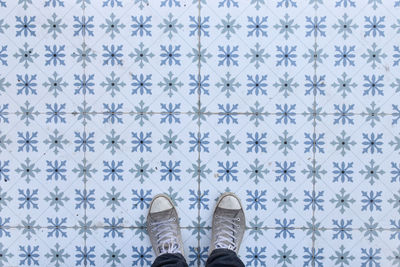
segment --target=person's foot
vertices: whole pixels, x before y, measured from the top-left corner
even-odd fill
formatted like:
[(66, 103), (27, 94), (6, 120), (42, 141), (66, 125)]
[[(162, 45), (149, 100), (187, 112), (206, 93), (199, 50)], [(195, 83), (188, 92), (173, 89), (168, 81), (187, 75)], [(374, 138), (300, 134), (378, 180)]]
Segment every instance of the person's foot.
[(179, 253), (183, 255), (183, 246), (179, 224), (179, 217), (171, 199), (166, 194), (161, 194), (155, 196), (151, 202), (147, 218), (147, 229), (153, 249), (154, 249), (156, 256), (167, 253)]
[(235, 194), (231, 193), (223, 193), (220, 197), (216, 205), (213, 216), (212, 229), (212, 238), (210, 248), (210, 253), (215, 249), (223, 248), (232, 250), (237, 253), (244, 235), (245, 227), (245, 217), (243, 209), (241, 203), (239, 199)]

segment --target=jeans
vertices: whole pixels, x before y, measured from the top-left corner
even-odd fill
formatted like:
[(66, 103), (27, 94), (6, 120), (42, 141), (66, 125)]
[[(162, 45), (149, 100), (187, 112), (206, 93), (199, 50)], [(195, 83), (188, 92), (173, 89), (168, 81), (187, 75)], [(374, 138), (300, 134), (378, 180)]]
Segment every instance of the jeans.
[[(211, 254), (208, 259), (206, 263), (206, 267), (244, 267), (243, 263), (234, 251), (227, 249), (215, 249)], [(167, 253), (161, 255), (157, 257), (151, 267), (186, 267), (188, 266), (184, 257), (180, 253), (174, 254)]]

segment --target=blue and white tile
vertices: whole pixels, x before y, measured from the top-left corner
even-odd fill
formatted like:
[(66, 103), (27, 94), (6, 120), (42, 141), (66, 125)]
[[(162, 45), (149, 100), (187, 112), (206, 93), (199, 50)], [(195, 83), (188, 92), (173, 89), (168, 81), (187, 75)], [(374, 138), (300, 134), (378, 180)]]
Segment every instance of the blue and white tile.
[(344, 266), (349, 266), (353, 265), (358, 266), (396, 266), (398, 263), (398, 257), (399, 253), (398, 248), (398, 236), (400, 232), (395, 232), (379, 229), (379, 227), (372, 226), (368, 228), (364, 228), (361, 230), (351, 229), (351, 227), (338, 228), (321, 231), (315, 243), (316, 250), (322, 251), (320, 257), (317, 261), (327, 265)]
[(282, 228), (272, 229), (254, 229), (248, 229), (245, 235), (239, 252), (239, 256), (246, 266), (311, 266), (311, 261), (310, 253), (312, 253), (312, 241), (310, 232), (306, 232), (299, 229)]
[[(353, 116), (335, 117), (328, 115), (323, 118), (325, 122), (317, 123), (316, 134), (322, 134), (321, 147), (318, 151), (316, 164), (320, 170), (320, 176), (316, 183), (316, 190), (321, 192), (322, 207), (317, 211), (315, 216), (322, 227), (332, 227), (340, 225), (342, 219), (350, 223), (349, 227), (359, 228), (372, 220), (385, 229), (391, 228), (391, 220), (400, 220), (400, 214), (397, 210), (393, 210), (394, 198), (398, 194), (396, 186), (398, 182), (398, 153), (395, 149), (396, 136), (390, 126), (391, 120), (386, 116), (373, 127), (360, 116)], [(340, 121), (334, 131), (330, 125), (335, 125), (336, 120)], [(346, 124), (342, 126), (342, 118)]]
[(88, 248), (92, 249), (94, 257), (90, 260), (89, 264), (95, 266), (149, 266), (154, 259), (154, 257), (150, 242), (147, 240), (147, 236), (143, 238), (143, 234), (138, 235), (134, 234), (136, 229), (125, 228), (116, 226), (118, 227), (111, 228), (96, 228), (91, 231), (86, 240)]
[[(247, 266), (313, 266), (350, 265), (390, 266), (399, 264), (400, 192), (396, 186), (399, 181), (399, 118), (398, 95), (400, 91), (398, 38), (400, 26), (398, 0), (380, 1), (342, 0), (329, 1), (263, 0), (160, 0), (156, 1), (138, 0), (67, 1), (63, 0), (23, 1), (0, 0), (0, 131), (0, 252), (0, 266), (64, 265), (147, 266), (154, 258), (144, 227), (148, 203), (154, 194), (164, 192), (172, 196), (180, 214), (186, 257), (191, 266), (203, 266), (208, 254), (211, 214), (215, 199), (225, 190), (236, 192), (241, 198), (246, 209), (248, 229), (239, 255)], [(148, 49), (148, 62), (135, 61), (135, 51), (141, 44)], [(257, 134), (267, 133), (265, 147), (247, 144)], [(170, 45), (180, 56), (164, 63), (163, 46), (168, 50)], [(251, 52), (259, 43), (264, 62), (251, 61)], [(151, 152), (137, 142), (151, 132)], [(354, 58), (341, 59), (340, 54), (354, 46)], [(382, 50), (371, 60), (368, 49), (374, 48)], [(278, 50), (291, 48), (292, 61)], [(169, 149), (170, 130), (178, 148)], [(24, 16), (37, 28), (23, 27)], [(292, 175), (281, 175), (282, 168), (296, 170)], [(293, 146), (285, 151), (282, 144), (286, 139)], [(232, 59), (221, 57), (229, 47)], [(345, 148), (340, 145), (343, 137), (350, 137)], [(24, 201), (24, 194), (38, 194), (28, 201)], [(121, 56), (109, 59), (112, 49)], [(32, 60), (25, 62), (23, 49)], [(29, 253), (34, 256), (36, 261), (24, 257)], [(51, 57), (54, 48), (58, 55)], [(264, 175), (255, 175), (257, 169)]]
[(129, 1), (121, 2), (122, 6), (117, 5), (104, 7), (100, 0), (85, 8), (85, 14), (90, 21), (91, 29), (85, 37), (85, 42), (97, 55), (85, 69), (87, 78), (91, 78), (92, 88), (87, 92), (86, 100), (95, 112), (99, 112), (107, 109), (106, 105), (115, 105), (119, 111), (128, 112), (135, 112), (134, 106), (141, 102), (149, 107), (148, 112), (186, 112), (191, 111), (198, 101), (198, 93), (191, 77), (197, 76), (199, 69), (196, 55), (199, 41), (192, 19), (196, 21), (198, 13), (197, 5), (184, 0), (178, 7), (174, 2), (168, 3), (164, 6), (160, 1), (154, 1), (139, 8), (135, 2)]
[[(91, 259), (92, 265), (99, 266), (150, 266), (155, 259), (155, 255), (145, 229), (118, 227), (98, 228), (91, 230), (90, 234), (88, 234), (86, 242), (88, 248), (92, 249), (94, 257)], [(187, 229), (182, 229), (181, 232), (184, 245), (184, 254), (186, 257), (189, 266), (198, 266), (197, 252), (198, 240), (192, 236), (191, 231)]]
[(92, 193), (94, 199), (87, 208), (86, 213), (89, 220), (93, 220), (94, 225), (102, 227), (107, 216), (122, 219), (121, 225), (131, 226), (142, 217), (146, 218), (148, 207), (153, 196), (159, 193), (167, 193), (174, 200), (181, 218), (181, 226), (188, 226), (193, 218), (198, 216), (196, 204), (190, 204), (191, 192), (197, 191), (198, 185), (194, 169), (197, 165), (198, 152), (192, 148), (192, 139), (191, 135), (196, 136), (198, 129), (198, 124), (185, 114), (161, 115), (162, 114), (146, 115), (142, 122), (139, 115), (119, 114), (113, 116), (109, 115), (96, 115), (86, 126), (86, 131), (91, 143), (86, 149), (85, 156), (87, 163), (86, 187), (87, 193)]
[[(396, 78), (395, 54), (392, 50), (394, 39), (396, 18), (392, 12), (395, 1), (382, 2), (378, 1), (363, 2), (359, 1), (338, 1), (322, 5), (319, 10), (326, 16), (326, 25), (331, 33), (318, 39), (318, 43), (328, 56), (324, 64), (316, 69), (323, 81), (316, 99), (317, 105), (317, 116), (316, 133), (321, 136), (320, 148), (316, 152), (316, 164), (321, 174), (316, 183), (316, 190), (321, 192), (321, 207), (315, 214), (317, 227), (332, 229), (364, 229), (371, 227), (382, 229), (396, 229), (400, 214), (395, 208), (398, 195), (396, 190), (398, 155), (396, 149), (398, 131), (396, 123), (396, 111), (394, 105), (397, 94), (395, 86)], [(377, 237), (381, 236), (378, 230)], [(321, 249), (326, 245), (320, 245)]]
[(45, 227), (50, 226), (54, 223), (60, 223), (60, 225), (72, 227), (77, 225), (78, 220), (82, 219), (84, 211), (77, 198), (77, 193), (84, 185), (79, 173), (83, 158), (76, 150), (75, 142), (77, 133), (81, 133), (83, 128), (71, 114), (63, 116), (68, 123), (55, 126), (52, 120), (47, 123), (48, 117), (41, 115), (29, 121), (29, 127), (14, 114), (10, 114), (8, 118), (10, 123), (2, 124), (1, 143), (1, 170), (2, 218), (5, 220), (9, 219), (9, 225), (22, 227), (28, 225)]
[(84, 242), (76, 229), (62, 227), (58, 228), (54, 227), (10, 228), (2, 228), (0, 246), (1, 257), (0, 258), (0, 266), (63, 266), (67, 265), (84, 266), (85, 257)]
[(74, 77), (83, 71), (77, 52), (83, 41), (83, 38), (79, 31), (79, 22), (74, 20), (83, 14), (82, 9), (77, 5), (70, 3), (63, 5), (46, 5), (46, 1), (39, 3), (32, 3), (32, 1), (8, 1), (7, 6), (2, 8), (3, 16), (1, 25), (6, 25), (10, 27), (2, 27), (2, 40), (1, 44), (2, 50), (1, 79), (1, 87), (0, 91), (5, 104), (8, 104), (8, 110), (14, 112), (20, 112), (28, 107), (32, 109), (31, 113), (46, 112), (57, 106), (61, 110), (71, 112), (78, 103), (74, 90), (69, 90), (76, 82)]
[(227, 116), (210, 116), (207, 121), (201, 123), (201, 132), (205, 141), (210, 143), (204, 145), (200, 157), (204, 170), (200, 187), (204, 197), (201, 214), (202, 218), (206, 225), (210, 225), (214, 202), (222, 192), (228, 191), (237, 193), (240, 198), (249, 218), (257, 217), (264, 227), (294, 226), (299, 227), (305, 226), (312, 216), (313, 206), (307, 203), (307, 198), (312, 196), (313, 185), (312, 162), (313, 158), (309, 143), (311, 141), (306, 137), (312, 138), (313, 126), (303, 115), (294, 114), (287, 116), (270, 115), (262, 117), (257, 127), (245, 115)]
[(324, 25), (328, 28), (328, 33), (316, 40), (327, 57), (318, 69), (318, 73), (323, 81), (320, 92), (318, 103), (325, 112), (332, 113), (343, 112), (360, 114), (379, 113), (391, 113), (396, 111), (392, 109), (392, 104), (396, 104), (395, 100), (398, 95), (398, 84), (397, 77), (399, 72), (397, 44), (395, 36), (398, 34), (396, 28), (397, 18), (393, 10), (394, 1), (387, 1), (383, 3), (379, 1), (364, 2), (360, 1), (348, 1), (348, 6), (344, 8), (344, 1), (336, 6), (334, 2), (325, 4), (320, 7), (319, 12), (323, 13), (325, 18)]
[(202, 3), (201, 16), (203, 24), (201, 39), (201, 44), (204, 60), (201, 64), (202, 87), (201, 94), (202, 107), (211, 112), (244, 112), (255, 113), (258, 104), (267, 113), (275, 113), (278, 104), (296, 105), (295, 111), (300, 113), (305, 111), (309, 105), (311, 95), (301, 88), (307, 85), (307, 77), (313, 77), (314, 61), (307, 54), (314, 49), (315, 39), (313, 34), (307, 30), (308, 24), (306, 18), (315, 12), (314, 8), (304, 3), (300, 3), (296, 6), (269, 2), (258, 6), (253, 3), (242, 1), (210, 1), (205, 4)]

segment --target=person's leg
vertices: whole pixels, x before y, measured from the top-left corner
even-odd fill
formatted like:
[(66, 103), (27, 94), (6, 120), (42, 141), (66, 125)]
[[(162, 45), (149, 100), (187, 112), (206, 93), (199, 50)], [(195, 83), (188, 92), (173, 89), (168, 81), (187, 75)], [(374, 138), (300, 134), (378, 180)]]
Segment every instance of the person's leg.
[(214, 249), (208, 259), (206, 265), (208, 267), (242, 267), (246, 266), (244, 264), (237, 255), (235, 251), (228, 249)]
[(174, 254), (169, 253), (165, 253), (157, 257), (152, 265), (152, 267), (188, 267), (188, 266), (185, 259), (182, 254), (178, 253)]
[(184, 257), (183, 244), (179, 224), (179, 217), (171, 199), (166, 194), (162, 194), (154, 197), (150, 205), (150, 206), (147, 218), (147, 230), (152, 246), (157, 258), (155, 260), (152, 267), (188, 267)]
[(213, 214), (212, 231), (212, 236), (210, 248), (211, 253), (206, 264), (207, 267), (244, 267), (244, 265), (237, 255), (244, 235), (245, 227), (245, 215), (240, 201), (238, 197), (232, 193), (224, 193), (218, 200)]

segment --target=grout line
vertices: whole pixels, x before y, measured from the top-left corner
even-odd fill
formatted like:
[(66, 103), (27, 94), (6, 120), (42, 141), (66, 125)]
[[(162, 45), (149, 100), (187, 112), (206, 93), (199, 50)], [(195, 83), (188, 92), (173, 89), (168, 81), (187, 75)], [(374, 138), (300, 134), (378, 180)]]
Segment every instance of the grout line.
[[(200, 227), (201, 223), (200, 210), (201, 206), (199, 204), (201, 203), (198, 203), (198, 216), (197, 221), (198, 225), (197, 225), (199, 228), (197, 232), (197, 250), (199, 257), (197, 263), (198, 261), (198, 267), (200, 267), (201, 260), (200, 256), (201, 250), (200, 244), (201, 234)], [(198, 93), (198, 122), (197, 120), (198, 128), (198, 138), (200, 138), (201, 130), (200, 131), (201, 123), (201, 112), (200, 114), (201, 108), (201, 91), (199, 87), (197, 91)], [(198, 54), (201, 55), (201, 29), (198, 29), (198, 42), (197, 44)], [(201, 173), (198, 171), (197, 177), (198, 189), (198, 194), (201, 194)], [(198, 148), (198, 152), (197, 167), (199, 171), (200, 170), (201, 164), (201, 151), (199, 146)], [(201, 21), (201, 0), (198, 0), (198, 22), (200, 25)], [(198, 79), (200, 79), (201, 75), (201, 59), (199, 55), (197, 65), (198, 63)]]
[[(247, 115), (245, 116), (252, 115), (266, 115), (264, 116), (277, 115), (282, 116), (282, 112), (235, 112), (217, 112), (219, 111), (214, 112), (210, 111), (202, 112), (201, 111), (197, 114), (203, 114), (208, 116), (213, 115), (224, 115), (228, 114), (233, 115)], [(113, 114), (120, 115), (165, 115), (171, 114), (175, 115), (179, 115), (183, 114), (188, 115), (193, 115), (193, 111), (181, 112), (177, 111), (171, 112), (160, 111), (158, 112), (154, 111), (140, 112), (132, 111), (130, 112), (116, 112)], [(75, 112), (63, 112), (63, 114), (76, 116), (77, 115), (86, 114), (95, 116), (96, 115), (101, 115), (108, 114), (111, 112), (99, 111), (83, 112), (79, 112), (73, 111)], [(337, 116), (343, 114), (353, 116), (363, 116), (361, 117), (367, 116), (365, 112), (358, 113), (356, 112), (343, 113), (335, 112), (324, 112), (322, 116)], [(292, 114), (297, 115), (312, 115), (316, 113), (312, 112), (291, 112)], [(379, 116), (391, 116), (399, 114), (396, 112), (393, 113), (379, 112)], [(18, 116), (21, 115), (21, 111), (15, 112), (6, 112), (6, 115), (14, 115)], [(35, 112), (35, 116), (45, 115), (49, 115), (49, 112)]]
[[(316, 228), (315, 223), (316, 222), (315, 215), (315, 206), (312, 211), (312, 228), (313, 226), (312, 234), (311, 239), (312, 237), (312, 255), (313, 253), (312, 262), (312, 266), (314, 267), (315, 265), (315, 241), (316, 237), (315, 228)], [(315, 196), (316, 184), (316, 171), (315, 173), (316, 165), (316, 148), (314, 144), (313, 147), (313, 174), (312, 185), (313, 187), (312, 192), (313, 196)], [(317, 104), (316, 94), (314, 94), (313, 99), (313, 135), (315, 139), (316, 137), (316, 122), (317, 124), (316, 117), (317, 113), (316, 108)], [(314, 55), (314, 62), (313, 66), (314, 70), (314, 77), (316, 77), (317, 73), (317, 59)], [(316, 54), (317, 50), (317, 35), (315, 35), (314, 42), (314, 54)], [(318, 7), (314, 9), (315, 13), (314, 16), (317, 17), (317, 13)]]
[[(301, 227), (275, 227), (271, 226), (255, 227), (247, 227), (246, 225), (246, 230), (285, 230), (287, 229), (297, 231), (301, 230), (303, 232), (307, 230), (320, 231), (340, 231), (340, 228), (336, 227), (311, 227), (313, 228), (303, 226)], [(102, 230), (108, 230), (112, 227), (106, 226), (94, 226), (84, 227), (76, 225), (72, 226), (66, 226), (61, 229), (72, 229), (77, 230), (81, 229)], [(17, 225), (18, 226), (8, 226), (3, 229), (14, 229), (18, 230), (23, 229), (54, 229), (54, 226), (35, 226), (33, 227)], [(192, 226), (184, 226), (179, 229), (186, 229), (193, 230), (191, 229), (211, 230), (211, 226), (200, 226), (196, 227)], [(127, 230), (131, 229), (132, 230), (147, 229), (143, 226), (119, 226), (115, 229), (123, 229)], [(374, 229), (381, 231), (396, 232), (400, 232), (400, 230), (396, 228), (387, 228), (381, 227)], [(350, 227), (345, 227), (350, 231), (362, 231), (360, 232), (368, 231), (363, 227), (358, 227), (354, 228)]]
[[(83, 178), (84, 186), (84, 194), (86, 194), (87, 190), (87, 186), (86, 181), (87, 183), (87, 178), (86, 167), (87, 169), (86, 162), (86, 149), (84, 149), (83, 152), (83, 158), (84, 174)], [(85, 202), (84, 209), (84, 218), (83, 216), (84, 226), (86, 230), (87, 228), (87, 206)], [(88, 248), (87, 247), (87, 236), (86, 231), (84, 234), (83, 232), (84, 249)], [(88, 123), (85, 123), (86, 119), (84, 116), (82, 121), (83, 125), (83, 133), (85, 136), (86, 132), (86, 124)], [(84, 1), (83, 4), (82, 9), (83, 17), (85, 17), (86, 12), (86, 5)], [(84, 64), (83, 67), (83, 74), (86, 78), (86, 64)], [(84, 34), (82, 36), (83, 42), (86, 46), (86, 35)], [(85, 104), (86, 102), (86, 94), (83, 94), (84, 102)], [(87, 267), (87, 262), (86, 259), (84, 262), (84, 266)]]
[[(286, 230), (286, 229), (298, 231), (300, 230), (304, 232), (304, 231), (308, 230), (323, 231), (340, 231), (340, 228), (336, 227), (318, 227), (312, 228), (303, 226), (301, 227), (275, 227), (271, 226), (255, 227), (247, 227), (246, 225), (246, 230)], [(103, 230), (108, 230), (112, 227), (108, 226), (97, 226), (81, 227), (77, 225), (73, 226), (66, 226), (61, 229), (73, 229), (75, 230), (80, 229)], [(33, 227), (25, 226), (23, 227), (19, 225), (17, 226), (8, 226), (3, 229), (18, 229), (16, 230), (25, 229), (54, 229), (54, 226), (37, 226)], [(141, 226), (119, 226), (115, 229), (120, 229), (133, 230), (144, 229), (147, 227)], [(179, 229), (198, 229), (211, 230), (211, 226), (201, 226), (197, 227), (191, 226), (184, 226)], [(381, 231), (400, 232), (397, 228), (387, 228), (381, 227), (374, 229)], [(359, 231), (363, 232), (368, 231), (363, 227), (358, 227), (354, 228), (350, 227), (345, 228), (351, 231)]]

